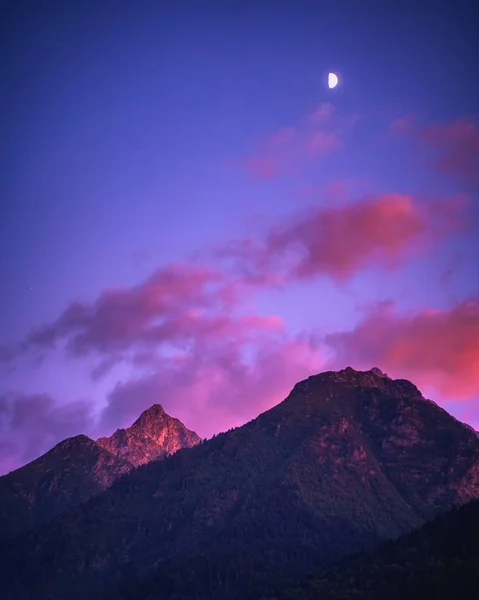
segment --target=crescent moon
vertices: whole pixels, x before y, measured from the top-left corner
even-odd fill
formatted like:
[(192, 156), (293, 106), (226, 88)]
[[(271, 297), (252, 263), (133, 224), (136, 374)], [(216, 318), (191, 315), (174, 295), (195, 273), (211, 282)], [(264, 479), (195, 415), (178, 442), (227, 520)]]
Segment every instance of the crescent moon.
[(338, 78), (336, 74), (331, 72), (328, 75), (328, 87), (331, 89), (335, 87), (338, 83)]

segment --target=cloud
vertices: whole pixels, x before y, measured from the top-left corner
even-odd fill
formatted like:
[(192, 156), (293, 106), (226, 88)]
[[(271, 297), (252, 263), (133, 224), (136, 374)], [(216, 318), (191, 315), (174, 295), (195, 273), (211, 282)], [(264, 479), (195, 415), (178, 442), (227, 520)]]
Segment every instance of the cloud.
[(472, 398), (479, 395), (479, 297), (474, 297), (448, 310), (424, 310), (413, 315), (399, 314), (393, 303), (384, 303), (373, 307), (370, 312), (353, 330), (329, 335), (325, 340), (337, 353), (338, 364), (345, 361), (361, 368), (370, 368), (375, 365), (395, 376), (407, 378), (428, 389), (433, 388), (445, 399), (455, 400)]
[(159, 364), (154, 373), (139, 379), (117, 384), (108, 398), (108, 403), (101, 417), (100, 428), (106, 431), (129, 425), (144, 409), (155, 403), (161, 403), (167, 412), (179, 418), (189, 427), (198, 431), (200, 435), (209, 437), (213, 434), (244, 423), (285, 398), (295, 383), (320, 370), (323, 359), (318, 349), (306, 339), (288, 339), (283, 336), (276, 335), (259, 337), (251, 347), (240, 339), (227, 343), (203, 344), (198, 352), (179, 354)]
[(183, 342), (195, 331), (219, 333), (222, 326), (221, 310), (232, 300), (232, 292), (217, 271), (192, 267), (182, 264), (172, 264), (158, 270), (144, 282), (132, 288), (107, 289), (92, 303), (73, 302), (55, 321), (40, 328), (30, 334), (25, 343), (26, 347), (48, 348), (62, 340), (66, 341), (67, 351), (76, 356), (83, 356), (95, 352), (112, 358), (119, 357), (136, 345), (153, 346), (162, 342)]
[(389, 132), (394, 135), (410, 135), (414, 133), (415, 127), (415, 123), (414, 118), (410, 115), (406, 115), (397, 119), (390, 124), (389, 128)]
[(439, 173), (449, 176), (458, 177), (464, 184), (476, 187), (479, 183), (479, 126), (469, 118), (459, 118), (447, 124), (432, 123), (423, 129), (420, 134), (424, 143), (437, 152), (438, 156), (435, 166)]
[(237, 311), (240, 298), (252, 287), (272, 282), (269, 278), (250, 276), (231, 278), (214, 270), (178, 264), (172, 264), (158, 270), (143, 282), (134, 287), (104, 290), (92, 303), (75, 302), (69, 305), (57, 319), (32, 332), (21, 345), (24, 351), (46, 351), (62, 343), (69, 354), (78, 358), (93, 356), (99, 359), (92, 373), (94, 379), (100, 378), (119, 363), (124, 362), (145, 366), (173, 350), (192, 351), (209, 340), (220, 340), (224, 343), (240, 339), (245, 342), (256, 337), (259, 333), (282, 330), (283, 324), (279, 316), (265, 316)]
[(220, 257), (232, 259), (234, 268), (258, 274), (275, 273), (277, 281), (311, 279), (319, 275), (326, 275), (340, 281), (351, 278), (358, 270), (378, 266), (389, 269), (394, 268), (429, 244), (461, 226), (458, 215), (462, 206), (461, 199), (418, 201), (411, 196), (399, 194), (388, 194), (378, 197), (365, 198), (357, 202), (337, 205), (333, 207), (316, 207), (291, 215), (278, 226), (271, 228), (262, 242), (248, 239), (238, 241), (224, 247)]
[[(261, 288), (280, 288), (292, 281), (306, 281), (323, 274), (339, 281), (345, 281), (362, 269), (379, 266), (390, 270), (460, 225), (457, 216), (463, 205), (455, 199), (420, 202), (408, 195), (390, 194), (384, 196), (364, 198), (356, 202), (338, 202), (332, 207), (314, 207), (291, 215), (280, 224), (270, 228), (262, 238), (237, 240), (215, 248), (210, 259), (218, 264), (214, 267), (203, 267), (193, 264), (175, 263), (164, 266), (136, 286), (103, 290), (93, 302), (73, 302), (53, 321), (34, 330), (17, 347), (17, 351), (43, 354), (60, 345), (72, 356), (79, 358), (91, 356), (97, 361), (91, 374), (94, 379), (102, 377), (119, 363), (127, 363), (144, 368), (171, 350), (191, 351), (206, 340), (244, 339), (246, 330), (253, 338), (259, 331), (282, 330), (282, 322), (278, 316), (257, 316), (251, 308), (247, 314), (241, 311), (243, 301), (254, 290)], [(0, 354), (11, 362), (14, 352), (5, 347)]]
[(330, 104), (322, 104), (297, 127), (283, 127), (258, 145), (255, 152), (245, 160), (244, 165), (247, 172), (261, 179), (273, 179), (283, 175), (288, 175), (299, 172), (303, 166), (310, 162), (327, 156), (342, 146), (344, 134), (352, 125), (353, 119), (340, 117), (336, 115), (334, 107)]
[(87, 430), (92, 424), (89, 405), (85, 402), (79, 401), (64, 405), (59, 405), (50, 396), (43, 394), (31, 395), (9, 392), (0, 395), (0, 474), (13, 470), (38, 457), (60, 441), (68, 437), (79, 434)]
[(471, 117), (462, 117), (455, 119), (448, 123), (433, 122), (426, 125), (420, 125), (409, 115), (393, 121), (388, 130), (395, 135), (412, 137), (419, 145), (427, 149), (432, 155), (432, 163), (434, 171), (442, 175), (456, 179), (467, 189), (476, 189), (479, 184), (479, 126)]

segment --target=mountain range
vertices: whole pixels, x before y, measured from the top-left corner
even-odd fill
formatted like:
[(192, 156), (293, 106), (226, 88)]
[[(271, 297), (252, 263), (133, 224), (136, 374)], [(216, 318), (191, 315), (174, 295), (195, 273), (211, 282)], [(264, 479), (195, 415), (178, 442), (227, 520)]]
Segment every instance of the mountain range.
[[(349, 554), (367, 549), (419, 527), (443, 511), (479, 498), (479, 440), (474, 431), (423, 396), (411, 382), (389, 378), (378, 369), (358, 371), (349, 368), (315, 375), (296, 385), (284, 401), (245, 425), (201, 442), (185, 433), (182, 443), (191, 445), (159, 460), (142, 459), (141, 448), (135, 444), (142, 436), (134, 429), (135, 443), (128, 443), (130, 434), (116, 432), (108, 441), (99, 440), (95, 446), (127, 465), (142, 465), (104, 485), (105, 490), (53, 519), (6, 543), (0, 550), (5, 559), (0, 565), (6, 598), (18, 600), (35, 597), (52, 599), (125, 598), (173, 600), (253, 598), (273, 593), (283, 583), (300, 579), (310, 570), (329, 565)], [(156, 406), (145, 418), (158, 441), (170, 439), (155, 425), (164, 412)], [(165, 442), (165, 455), (181, 446)]]
[(178, 420), (167, 415), (160, 405), (155, 405), (143, 412), (131, 427), (117, 430), (111, 437), (103, 437), (95, 441), (84, 435), (66, 439), (42, 456), (28, 464), (0, 478), (0, 539), (10, 538), (50, 520), (105, 490), (119, 477), (141, 464), (164, 457), (183, 447), (190, 447), (202, 440), (196, 433), (189, 430)]

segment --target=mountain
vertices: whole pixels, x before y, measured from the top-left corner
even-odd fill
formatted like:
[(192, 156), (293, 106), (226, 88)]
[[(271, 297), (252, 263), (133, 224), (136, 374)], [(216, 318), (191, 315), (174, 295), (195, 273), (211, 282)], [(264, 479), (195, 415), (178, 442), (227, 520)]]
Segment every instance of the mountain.
[(143, 412), (133, 425), (126, 429), (119, 429), (110, 437), (103, 437), (96, 440), (99, 445), (119, 458), (128, 462), (136, 467), (175, 452), (181, 448), (189, 448), (199, 443), (201, 439), (196, 433), (187, 429), (179, 419), (170, 417), (158, 403)]
[(159, 461), (150, 462), (115, 482), (111, 487), (82, 506), (3, 548), (0, 566), (7, 598), (45, 597), (52, 600), (93, 597), (176, 600), (187, 599), (236, 599), (271, 593), (282, 582), (297, 578), (314, 568), (414, 529), (441, 512), (479, 496), (479, 440), (473, 432), (431, 401), (425, 399), (410, 381), (389, 379), (378, 370), (359, 372), (349, 368), (336, 372), (325, 372), (297, 384), (286, 400), (249, 423)]
[(472, 600), (477, 598), (479, 585), (479, 501), (473, 502), (442, 514), (413, 532), (402, 536), (396, 540), (382, 545), (373, 551), (343, 561), (333, 568), (320, 571), (304, 583), (262, 600), (370, 600), (438, 600)]
[(11, 538), (52, 519), (106, 489), (118, 478), (137, 466), (170, 454), (183, 447), (190, 447), (201, 440), (196, 433), (190, 431), (178, 420), (167, 415), (161, 406), (157, 404), (146, 410), (130, 428), (117, 430), (110, 438), (101, 438), (96, 442), (84, 435), (66, 439), (38, 459), (0, 478), (0, 539)]
[(115, 479), (131, 470), (131, 465), (111, 454), (85, 435), (81, 435), (62, 441), (47, 453), (30, 463), (0, 478), (0, 538), (13, 537), (55, 517), (109, 487)]

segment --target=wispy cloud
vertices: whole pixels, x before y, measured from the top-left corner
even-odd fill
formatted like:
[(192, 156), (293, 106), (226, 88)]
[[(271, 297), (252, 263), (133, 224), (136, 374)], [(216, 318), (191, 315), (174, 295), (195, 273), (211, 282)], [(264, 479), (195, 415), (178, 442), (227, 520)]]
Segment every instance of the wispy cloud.
[(468, 189), (476, 189), (479, 184), (479, 127), (476, 121), (470, 117), (463, 117), (457, 118), (447, 123), (434, 122), (423, 125), (416, 121), (412, 116), (408, 115), (398, 119), (391, 124), (389, 128), (390, 132), (395, 135), (410, 137), (429, 152), (434, 171), (441, 175), (453, 178), (459, 182), (462, 186)]
[(118, 383), (108, 398), (108, 403), (102, 415), (99, 427), (103, 430), (110, 431), (118, 427), (124, 427), (137, 417), (140, 411), (156, 402), (161, 402), (166, 410), (178, 417), (187, 425), (205, 436), (242, 424), (286, 397), (295, 382), (321, 370), (324, 359), (319, 349), (307, 339), (292, 339), (282, 333), (259, 335), (253, 344), (249, 344), (241, 336), (225, 342), (219, 339), (216, 344), (202, 339), (195, 352), (179, 353), (158, 363), (154, 372), (134, 380)]
[(429, 200), (423, 203), (411, 196), (400, 194), (388, 194), (378, 197), (367, 197), (355, 202), (342, 203), (332, 207), (318, 206), (289, 215), (281, 224), (271, 228), (262, 240), (244, 239), (224, 246), (221, 251), (221, 257), (230, 257), (236, 266), (251, 273), (275, 274), (278, 281), (307, 280), (323, 274), (339, 281), (347, 280), (362, 269), (377, 266), (389, 269), (397, 266), (432, 243), (461, 226), (459, 216), (463, 207), (461, 198)]
[(209, 256), (210, 266), (176, 263), (161, 267), (136, 286), (103, 290), (93, 302), (73, 302), (53, 321), (33, 330), (15, 349), (3, 348), (2, 355), (5, 362), (14, 360), (15, 353), (36, 352), (45, 353), (61, 344), (70, 355), (79, 358), (92, 355), (98, 361), (92, 375), (99, 378), (120, 362), (146, 365), (148, 356), (153, 361), (167, 348), (194, 351), (207, 340), (256, 340), (259, 333), (283, 330), (282, 320), (276, 315), (256, 315), (253, 308), (244, 312), (243, 300), (254, 290), (283, 286), (295, 281), (307, 281), (319, 276), (326, 276), (343, 283), (362, 270), (372, 267), (394, 268), (459, 227), (462, 204), (458, 199), (418, 201), (413, 196), (389, 194), (380, 197), (368, 197), (355, 201), (341, 201), (332, 207), (314, 206), (307, 210), (295, 212), (256, 239), (248, 238), (225, 243)]
[(322, 104), (312, 113), (308, 115), (299, 125), (283, 127), (258, 144), (253, 154), (246, 158), (244, 164), (246, 171), (252, 175), (262, 179), (273, 179), (281, 176), (299, 173), (306, 166), (331, 154), (343, 145), (344, 137), (356, 119), (352, 117), (344, 117), (337, 115), (335, 108), (330, 104)]

